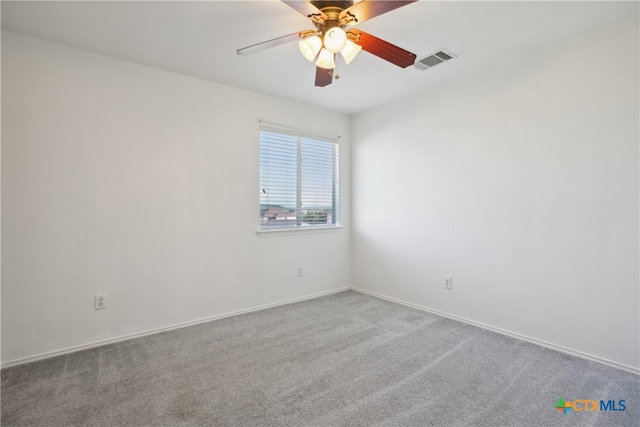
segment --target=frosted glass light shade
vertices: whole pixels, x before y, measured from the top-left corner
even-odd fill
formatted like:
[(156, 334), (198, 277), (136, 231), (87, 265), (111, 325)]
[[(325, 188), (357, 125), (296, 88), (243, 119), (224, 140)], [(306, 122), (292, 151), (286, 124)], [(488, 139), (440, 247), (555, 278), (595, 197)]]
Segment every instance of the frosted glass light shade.
[(334, 54), (326, 49), (321, 49), (319, 54), (318, 59), (315, 64), (319, 67), (325, 69), (334, 69), (335, 67)]
[(333, 53), (337, 53), (341, 51), (345, 46), (347, 42), (347, 36), (345, 32), (342, 28), (338, 27), (333, 27), (326, 32), (324, 36), (324, 48)]
[(340, 52), (344, 59), (346, 64), (349, 64), (358, 54), (362, 48), (360, 45), (358, 45), (351, 40), (347, 40), (346, 45)]
[(302, 39), (299, 42), (299, 48), (301, 52), (306, 59), (310, 61), (314, 61), (316, 56), (322, 47), (322, 42), (319, 36), (313, 35)]

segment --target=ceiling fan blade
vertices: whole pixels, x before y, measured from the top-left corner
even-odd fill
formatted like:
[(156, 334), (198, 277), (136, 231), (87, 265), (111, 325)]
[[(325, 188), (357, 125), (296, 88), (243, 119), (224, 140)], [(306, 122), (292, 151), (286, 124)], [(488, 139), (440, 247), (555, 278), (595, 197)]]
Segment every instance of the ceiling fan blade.
[(309, 31), (305, 30), (276, 38), (271, 40), (266, 41), (259, 43), (243, 48), (237, 50), (237, 55), (249, 55), (269, 48), (273, 47), (299, 39), (301, 35), (306, 33)]
[(360, 30), (352, 29), (348, 31), (354, 34), (360, 39), (355, 42), (362, 47), (362, 49), (385, 60), (403, 68), (413, 65), (416, 59), (416, 55), (385, 41)]
[(333, 76), (332, 71), (334, 70), (323, 69), (325, 68), (316, 67), (315, 86), (319, 87), (323, 87), (328, 85), (332, 83)]
[(339, 21), (347, 25), (353, 25), (358, 24), (416, 1), (418, 0), (410, 0), (406, 1), (400, 0), (381, 1), (373, 0), (364, 0), (342, 11), (339, 16)]
[(323, 20), (327, 19), (326, 15), (320, 10), (316, 7), (307, 1), (303, 0), (280, 0), (297, 11), (309, 19), (313, 16), (317, 16)]

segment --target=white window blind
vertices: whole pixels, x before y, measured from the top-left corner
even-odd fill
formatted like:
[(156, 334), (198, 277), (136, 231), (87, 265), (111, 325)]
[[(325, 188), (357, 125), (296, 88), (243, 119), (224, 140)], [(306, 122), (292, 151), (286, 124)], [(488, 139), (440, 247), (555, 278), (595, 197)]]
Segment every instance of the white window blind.
[(271, 127), (261, 124), (260, 132), (260, 229), (264, 230), (338, 226), (339, 222), (338, 193), (338, 159), (339, 151), (337, 139)]

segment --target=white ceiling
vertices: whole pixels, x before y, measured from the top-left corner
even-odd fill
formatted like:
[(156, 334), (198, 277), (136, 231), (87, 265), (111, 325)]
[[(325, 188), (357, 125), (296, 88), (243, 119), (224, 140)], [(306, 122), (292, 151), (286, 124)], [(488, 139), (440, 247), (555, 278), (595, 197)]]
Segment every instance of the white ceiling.
[[(349, 66), (339, 63), (338, 73), (341, 78), (326, 88), (314, 87), (315, 65), (303, 58), (294, 42), (248, 56), (236, 56), (236, 49), (312, 27), (305, 17), (278, 0), (237, 1), (76, 1), (62, 2), (2, 1), (2, 29), (130, 61), (219, 83), (352, 114), (383, 104), (408, 94), (442, 84), (543, 51), (563, 39), (636, 16), (640, 13), (640, 3), (636, 1), (542, 2), (419, 1), (360, 24), (358, 28), (415, 53), (420, 58), (444, 47), (457, 54), (458, 58), (429, 70), (401, 69), (363, 51)], [(594, 52), (595, 56), (606, 54)]]

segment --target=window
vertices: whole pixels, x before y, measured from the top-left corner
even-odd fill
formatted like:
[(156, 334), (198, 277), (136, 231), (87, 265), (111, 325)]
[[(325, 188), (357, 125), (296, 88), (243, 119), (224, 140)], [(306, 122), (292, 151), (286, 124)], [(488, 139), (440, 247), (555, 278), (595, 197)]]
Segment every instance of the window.
[(260, 230), (295, 229), (338, 226), (338, 187), (338, 140), (334, 138), (281, 129), (261, 124), (260, 132)]

